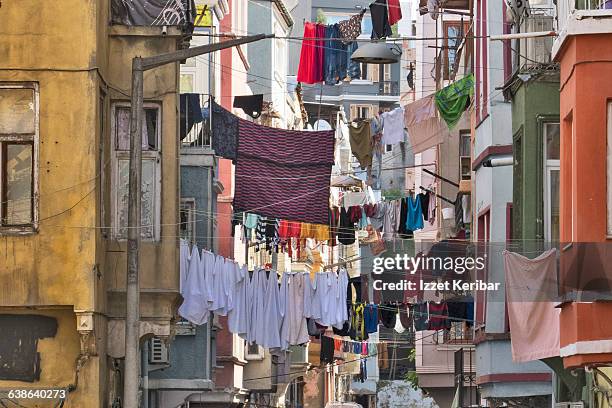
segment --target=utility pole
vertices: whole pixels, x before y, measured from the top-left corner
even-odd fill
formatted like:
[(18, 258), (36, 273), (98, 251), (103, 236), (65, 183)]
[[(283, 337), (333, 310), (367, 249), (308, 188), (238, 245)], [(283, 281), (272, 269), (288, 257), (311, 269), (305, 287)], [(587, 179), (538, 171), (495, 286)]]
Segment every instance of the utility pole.
[(144, 92), (143, 77), (145, 71), (171, 63), (175, 63), (197, 56), (268, 38), (274, 38), (273, 34), (260, 34), (187, 49), (151, 57), (134, 57), (132, 63), (132, 85), (130, 127), (129, 183), (128, 210), (126, 306), (125, 345), (124, 394), (124, 408), (139, 408), (138, 394), (140, 377), (140, 350), (139, 343), (140, 339), (139, 290), (139, 254), (141, 238), (141, 187), (142, 165), (141, 157)]

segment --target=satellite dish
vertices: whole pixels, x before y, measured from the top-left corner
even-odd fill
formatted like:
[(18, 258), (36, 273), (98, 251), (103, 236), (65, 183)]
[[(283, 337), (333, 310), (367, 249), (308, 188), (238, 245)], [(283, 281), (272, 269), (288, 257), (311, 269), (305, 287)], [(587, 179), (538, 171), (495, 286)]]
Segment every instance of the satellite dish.
[(333, 130), (332, 125), (331, 127), (330, 123), (323, 119), (318, 119), (314, 124), (313, 129), (316, 131), (320, 131)]

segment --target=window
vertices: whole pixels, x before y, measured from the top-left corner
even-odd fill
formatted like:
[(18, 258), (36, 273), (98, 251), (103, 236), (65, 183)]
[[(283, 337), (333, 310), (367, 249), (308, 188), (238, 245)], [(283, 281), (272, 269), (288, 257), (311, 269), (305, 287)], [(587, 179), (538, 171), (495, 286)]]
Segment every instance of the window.
[(196, 236), (196, 224), (195, 203), (195, 199), (191, 198), (182, 198), (180, 205), (180, 237), (187, 240), (192, 243), (195, 242)]
[(469, 131), (464, 131), (460, 131), (459, 147), (460, 169), (460, 180), (471, 180), (471, 135)]
[(264, 358), (264, 351), (262, 347), (256, 344), (247, 344), (246, 347), (246, 352), (245, 359), (248, 360), (263, 360)]
[(559, 208), (560, 167), (560, 127), (559, 123), (544, 123), (544, 226), (545, 241), (559, 241), (559, 236), (560, 215)]
[(36, 161), (38, 150), (38, 85), (33, 83), (23, 83), (19, 84), (0, 84), (0, 228), (23, 231), (32, 231), (37, 225), (37, 210), (35, 197), (37, 193), (37, 170)]
[(371, 105), (350, 105), (350, 112), (351, 120), (371, 118), (374, 112), (374, 107)]
[[(159, 240), (160, 221), (161, 157), (159, 147), (161, 139), (161, 106), (151, 103), (145, 103), (142, 130), (142, 147), (141, 214), (141, 237), (146, 240)], [(111, 124), (112, 138), (112, 151), (113, 181), (112, 185), (113, 203), (112, 222), (113, 236), (117, 239), (125, 239), (127, 235), (128, 207), (129, 158), (130, 106), (126, 103), (114, 103), (112, 107), (112, 120)]]
[[(444, 62), (443, 71), (444, 79), (447, 80), (453, 78), (456, 73), (455, 71), (458, 67), (459, 61), (456, 60), (461, 57), (458, 53), (458, 49), (466, 33), (469, 29), (469, 25), (465, 22), (462, 27), (461, 22), (449, 21), (451, 22), (444, 22)], [(467, 41), (464, 47), (468, 47), (471, 42)], [(470, 55), (469, 54), (465, 48), (466, 55)]]
[(392, 152), (393, 148), (393, 145), (389, 144), (386, 144), (385, 147), (385, 151), (386, 153), (391, 152)]
[[(331, 11), (322, 11), (325, 18), (325, 24), (332, 25), (339, 22), (344, 20), (348, 20), (352, 15), (357, 13), (360, 11), (356, 10), (355, 13), (348, 14), (329, 12)], [(361, 36), (368, 38), (373, 29), (371, 17), (368, 11), (363, 17), (361, 27)]]

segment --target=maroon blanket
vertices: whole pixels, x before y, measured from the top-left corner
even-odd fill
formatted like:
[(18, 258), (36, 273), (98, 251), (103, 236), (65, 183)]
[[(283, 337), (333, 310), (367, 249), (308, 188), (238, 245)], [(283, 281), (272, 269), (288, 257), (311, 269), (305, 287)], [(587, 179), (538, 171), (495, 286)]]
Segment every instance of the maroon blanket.
[(331, 168), (334, 162), (334, 131), (323, 131), (319, 132), (299, 131), (271, 128), (240, 119), (237, 162), (236, 166), (234, 208), (235, 212), (250, 212), (273, 218), (321, 224), (328, 224), (329, 195)]

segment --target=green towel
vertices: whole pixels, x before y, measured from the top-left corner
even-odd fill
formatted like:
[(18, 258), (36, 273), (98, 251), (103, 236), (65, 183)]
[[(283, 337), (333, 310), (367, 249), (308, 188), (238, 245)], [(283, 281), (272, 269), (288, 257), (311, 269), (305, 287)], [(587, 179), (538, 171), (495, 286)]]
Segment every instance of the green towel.
[(470, 99), (474, 92), (474, 76), (471, 74), (453, 83), (439, 91), (435, 95), (435, 100), (437, 108), (441, 116), (447, 124), (448, 128), (452, 130), (459, 120), (466, 109)]

